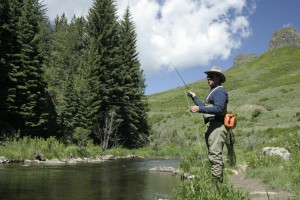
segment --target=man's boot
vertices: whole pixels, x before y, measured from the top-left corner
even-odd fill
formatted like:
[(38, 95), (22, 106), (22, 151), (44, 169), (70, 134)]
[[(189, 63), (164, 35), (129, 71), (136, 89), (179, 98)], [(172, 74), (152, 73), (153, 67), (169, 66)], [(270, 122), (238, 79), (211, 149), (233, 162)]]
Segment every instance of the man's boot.
[(223, 181), (219, 178), (215, 177), (213, 177), (212, 182), (215, 187), (214, 188), (214, 189), (219, 190), (219, 187), (222, 182)]

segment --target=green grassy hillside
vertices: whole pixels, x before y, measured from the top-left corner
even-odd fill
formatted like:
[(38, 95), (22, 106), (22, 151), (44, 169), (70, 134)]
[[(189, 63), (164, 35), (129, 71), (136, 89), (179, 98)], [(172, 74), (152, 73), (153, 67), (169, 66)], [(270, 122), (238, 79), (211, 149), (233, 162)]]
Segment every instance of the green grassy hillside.
[[(300, 177), (300, 173), (295, 169), (295, 165), (299, 166), (300, 161), (297, 155), (300, 147), (299, 138), (300, 140), (300, 47), (285, 47), (267, 52), (240, 66), (234, 66), (224, 72), (228, 80), (224, 85), (228, 92), (229, 96), (228, 112), (233, 113), (237, 115), (237, 126), (234, 130), (236, 141), (235, 146), (235, 150), (237, 154), (237, 162), (240, 164), (247, 164), (249, 167), (249, 174), (254, 177), (262, 179), (275, 187), (279, 187), (294, 191), (299, 191)], [(201, 113), (192, 114), (186, 110), (193, 104), (190, 98), (186, 97), (187, 92), (185, 87), (179, 87), (168, 91), (148, 96), (150, 108), (149, 116), (152, 127), (151, 144), (156, 149), (163, 149), (167, 146), (175, 151), (180, 155), (184, 157), (194, 157), (185, 155), (189, 154), (198, 154), (201, 158), (206, 152), (206, 147), (204, 141), (204, 135), (205, 129)], [(262, 158), (258, 156), (261, 148), (267, 146), (274, 146), (283, 147), (291, 152), (292, 158), (290, 162), (281, 161), (276, 158)], [(206, 80), (200, 80), (194, 83), (189, 84), (189, 88), (196, 93), (201, 100), (205, 98), (209, 90)], [(189, 171), (197, 170), (198, 167), (191, 164)], [(190, 159), (185, 163), (192, 163)], [(271, 174), (279, 174), (275, 177)]]
[[(278, 127), (288, 127), (300, 123), (300, 47), (286, 47), (267, 52), (255, 58), (250, 62), (239, 66), (235, 66), (224, 72), (228, 80), (224, 85), (229, 94), (229, 99), (228, 110), (238, 116), (238, 124), (236, 131), (243, 129)], [(153, 130), (156, 135), (167, 134), (174, 135), (184, 135), (188, 137), (195, 135), (195, 123), (202, 122), (201, 114), (191, 114), (185, 110), (194, 103), (184, 95), (188, 92), (183, 86), (178, 88), (148, 96), (150, 107), (149, 117), (153, 126)], [(203, 100), (207, 94), (209, 89), (205, 80), (200, 80), (188, 86)], [(199, 123), (200, 128), (203, 128), (203, 124)]]

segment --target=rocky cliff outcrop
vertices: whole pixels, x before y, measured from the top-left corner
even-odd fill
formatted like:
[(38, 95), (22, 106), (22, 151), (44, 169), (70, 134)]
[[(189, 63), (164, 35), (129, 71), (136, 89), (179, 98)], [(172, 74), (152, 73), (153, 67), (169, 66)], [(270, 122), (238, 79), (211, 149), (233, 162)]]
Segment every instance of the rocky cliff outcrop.
[(234, 66), (238, 66), (244, 63), (250, 62), (253, 58), (257, 57), (257, 55), (255, 54), (241, 54), (239, 55), (234, 58), (234, 62), (233, 64)]
[(292, 26), (288, 26), (283, 28), (282, 28), (274, 32), (271, 39), (269, 43), (269, 51), (274, 49), (283, 47), (292, 46), (300, 46), (300, 35), (298, 31)]
[[(268, 51), (278, 48), (290, 46), (300, 46), (300, 35), (296, 28), (292, 26), (286, 26), (274, 32), (269, 43), (269, 47)], [(253, 54), (240, 54), (235, 57), (233, 63), (234, 66), (238, 66), (244, 63), (250, 62), (253, 58), (257, 57), (259, 55)]]

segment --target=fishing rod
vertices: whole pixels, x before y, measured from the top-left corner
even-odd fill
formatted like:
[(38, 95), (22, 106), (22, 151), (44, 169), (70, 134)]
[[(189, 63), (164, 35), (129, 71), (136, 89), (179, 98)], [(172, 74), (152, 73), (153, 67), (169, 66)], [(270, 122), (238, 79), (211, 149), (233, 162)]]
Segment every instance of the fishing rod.
[[(189, 110), (190, 108), (190, 104), (188, 98), (188, 97), (192, 97), (192, 96), (189, 91), (190, 91), (189, 88), (182, 77), (179, 72), (171, 61), (170, 62), (171, 64), (174, 69), (182, 81), (188, 91), (187, 95), (185, 96), (186, 98), (187, 103)], [(196, 134), (199, 146), (200, 146), (201, 149), (201, 146), (200, 139), (198, 134)], [(196, 130), (199, 130), (199, 124), (197, 123), (193, 125), (197, 126), (196, 127)], [(192, 116), (193, 119), (193, 115), (190, 111), (190, 115)]]
[(182, 77), (172, 62), (170, 62), (172, 66), (176, 72), (179, 76), (182, 81), (187, 89), (189, 90), (189, 89), (187, 85)]
[[(174, 69), (182, 81), (185, 86), (187, 90), (190, 91), (190, 90), (182, 77), (179, 72), (171, 61), (170, 62), (171, 64)], [(187, 95), (187, 96), (191, 97), (191, 95), (188, 91)]]

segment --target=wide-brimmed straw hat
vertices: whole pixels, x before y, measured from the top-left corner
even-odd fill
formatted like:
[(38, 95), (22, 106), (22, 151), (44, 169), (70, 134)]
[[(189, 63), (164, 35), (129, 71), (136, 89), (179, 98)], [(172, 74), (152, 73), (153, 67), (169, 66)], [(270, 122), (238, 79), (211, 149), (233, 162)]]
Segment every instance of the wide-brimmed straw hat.
[(216, 66), (212, 67), (210, 71), (205, 71), (204, 73), (208, 74), (215, 73), (213, 74), (218, 74), (220, 77), (220, 82), (223, 83), (226, 81), (226, 77), (225, 76), (222, 72), (220, 67)]

